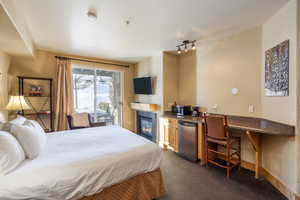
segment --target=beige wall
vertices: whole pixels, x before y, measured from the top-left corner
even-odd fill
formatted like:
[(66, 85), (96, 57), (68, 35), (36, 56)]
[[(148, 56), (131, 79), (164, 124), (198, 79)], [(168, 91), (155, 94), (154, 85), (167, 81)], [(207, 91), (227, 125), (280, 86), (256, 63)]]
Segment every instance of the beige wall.
[(196, 51), (189, 51), (188, 53), (184, 53), (180, 55), (174, 53), (164, 52), (163, 61), (164, 90), (164, 110), (171, 110), (171, 105), (175, 103), (182, 105), (196, 105), (196, 98), (197, 94), (196, 89), (197, 84), (196, 63)]
[(7, 112), (5, 111), (1, 111), (6, 105), (8, 101), (8, 71), (10, 66), (10, 62), (11, 58), (6, 54), (2, 52), (0, 52), (0, 122), (3, 121), (7, 121), (8, 119)]
[(27, 56), (13, 56), (11, 62), (11, 66), (9, 72), (9, 73), (12, 77), (12, 89), (11, 93), (16, 95), (17, 93), (18, 95), (18, 85), (17, 76), (42, 77), (55, 79), (57, 70), (56, 65), (55, 54), (49, 52), (43, 51), (37, 51), (35, 57)]
[[(35, 57), (22, 57), (18, 56), (12, 58), (11, 66), (9, 72), (9, 74), (13, 77), (12, 82), (12, 88), (13, 88), (11, 93), (17, 94), (18, 83), (16, 76), (26, 76), (41, 77), (56, 78), (56, 72), (57, 72), (55, 55), (60, 55), (55, 53), (43, 51), (37, 51)], [(130, 108), (130, 104), (134, 99), (132, 83), (132, 79), (135, 73), (135, 68), (133, 64), (128, 68), (115, 67), (111, 67), (96, 65), (92, 65), (103, 68), (108, 68), (116, 70), (124, 71), (124, 98), (123, 107), (124, 111), (123, 116), (123, 126), (130, 130), (134, 130), (134, 116), (133, 112)], [(93, 59), (96, 60), (101, 60), (99, 59)]]
[[(262, 114), (264, 117), (294, 125), (296, 124), (296, 90), (297, 86), (296, 81), (297, 75), (296, 71), (297, 67), (297, 62), (296, 58), (297, 54), (297, 42), (296, 44), (297, 36), (297, 9), (296, 0), (292, 0), (271, 18), (267, 22), (263, 24), (263, 34), (262, 53), (264, 57), (264, 52), (269, 49), (286, 40), (290, 40), (289, 79), (289, 96), (285, 97), (266, 97), (264, 94), (264, 84), (262, 85)], [(263, 83), (264, 83), (264, 72), (263, 70), (262, 77)], [(262, 60), (262, 66), (264, 66), (264, 58)], [(274, 109), (274, 105), (278, 106)]]
[(163, 78), (164, 84), (164, 92), (163, 96), (164, 100), (164, 110), (171, 110), (171, 105), (175, 104), (174, 103), (174, 102), (179, 103), (179, 56), (173, 54), (167, 53), (164, 52), (163, 57), (163, 74), (164, 80)]
[[(210, 112), (214, 112), (227, 114), (247, 116), (260, 116), (261, 112), (260, 94), (261, 80), (260, 82), (261, 66), (261, 28), (259, 27), (246, 31), (209, 45), (203, 46), (198, 49), (197, 62), (197, 73), (198, 77), (197, 84), (197, 101), (199, 105)], [(230, 92), (232, 88), (238, 88), (240, 92), (236, 95), (234, 95)], [(249, 113), (248, 110), (249, 105), (254, 105), (255, 109), (255, 113)], [(218, 105), (217, 110), (213, 109), (214, 104)]]
[[(197, 103), (202, 107), (200, 109), (218, 113), (245, 116), (260, 116), (261, 112), (260, 94), (261, 80), (260, 82), (261, 66), (261, 27), (257, 27), (252, 29), (213, 43), (198, 48), (197, 53)], [(252, 147), (247, 138), (244, 134), (239, 134), (242, 138), (242, 159), (249, 162), (254, 162), (255, 156)], [(255, 106), (255, 112), (251, 113), (248, 112), (248, 107), (250, 104)], [(240, 92), (236, 95), (232, 95), (231, 90), (233, 88), (238, 88)], [(213, 109), (214, 104), (218, 105), (217, 110)]]
[[(262, 47), (262, 68), (265, 62), (264, 53), (267, 50), (286, 40), (290, 40), (289, 76), (289, 97), (266, 97), (264, 94), (264, 69), (261, 74), (262, 80), (261, 88), (262, 96), (262, 117), (294, 125), (296, 125), (297, 113), (297, 103), (296, 105), (297, 97), (297, 0), (291, 0), (272, 17), (263, 24), (262, 34), (263, 38)], [(295, 138), (277, 137), (278, 138), (271, 137), (267, 138), (264, 138), (263, 143), (264, 152), (263, 153), (263, 167), (269, 171), (295, 192), (297, 188), (296, 185), (297, 176), (296, 163), (296, 147)]]
[(197, 78), (196, 69), (196, 52), (194, 51), (189, 51), (188, 53), (184, 53), (179, 56), (179, 98), (178, 103), (184, 105), (196, 105), (196, 76)]

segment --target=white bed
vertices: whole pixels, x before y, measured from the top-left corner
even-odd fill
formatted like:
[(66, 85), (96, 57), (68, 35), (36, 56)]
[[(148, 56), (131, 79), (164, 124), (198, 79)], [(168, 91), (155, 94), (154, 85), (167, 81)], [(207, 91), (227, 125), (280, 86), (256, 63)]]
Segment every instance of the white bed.
[(162, 156), (160, 148), (155, 144), (125, 129), (115, 126), (100, 127), (60, 132), (48, 134), (47, 147), (37, 159), (33, 160), (27, 160), (12, 172), (5, 176), (0, 176), (0, 200), (34, 199), (61, 200), (70, 199), (79, 199), (83, 197), (101, 192), (105, 188), (121, 182), (134, 176), (155, 170), (159, 168)]

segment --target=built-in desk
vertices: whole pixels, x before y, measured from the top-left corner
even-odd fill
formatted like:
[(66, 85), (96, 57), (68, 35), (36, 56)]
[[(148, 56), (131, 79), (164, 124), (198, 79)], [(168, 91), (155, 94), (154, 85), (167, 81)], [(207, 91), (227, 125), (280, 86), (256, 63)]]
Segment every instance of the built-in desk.
[(232, 116), (228, 116), (228, 126), (233, 129), (238, 129), (242, 130), (246, 133), (256, 155), (255, 164), (255, 177), (258, 178), (260, 177), (261, 169), (262, 158), (262, 154), (261, 135), (263, 134), (275, 136), (295, 136), (295, 127), (293, 126), (265, 119), (259, 118), (246, 117)]
[(228, 124), (230, 128), (240, 129), (241, 130), (246, 130), (257, 133), (262, 134), (264, 134), (276, 136), (295, 136), (295, 127), (290, 125), (285, 124), (269, 120), (260, 118), (247, 117), (233, 116), (228, 116)]
[[(255, 166), (255, 177), (258, 178), (260, 177), (262, 158), (262, 154), (261, 135), (265, 134), (270, 135), (275, 137), (278, 136), (295, 136), (295, 127), (290, 125), (285, 124), (269, 120), (260, 118), (245, 117), (237, 116), (228, 116), (228, 124), (229, 128), (234, 129), (238, 129), (247, 135), (250, 142), (251, 143), (256, 155)], [(165, 112), (162, 118), (167, 118), (181, 120), (190, 121), (199, 123), (198, 132), (198, 137), (203, 139), (199, 139), (200, 143), (200, 148), (199, 152), (203, 155), (198, 158), (202, 158), (201, 163), (206, 164), (203, 147), (204, 136), (203, 125), (204, 121), (203, 118), (199, 117), (184, 116), (183, 118), (178, 118), (170, 112)]]

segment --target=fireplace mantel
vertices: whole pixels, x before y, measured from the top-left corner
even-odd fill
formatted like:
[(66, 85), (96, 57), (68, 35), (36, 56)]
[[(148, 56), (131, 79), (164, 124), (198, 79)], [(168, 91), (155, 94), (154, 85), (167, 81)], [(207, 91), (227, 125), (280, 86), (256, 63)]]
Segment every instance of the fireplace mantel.
[(150, 112), (156, 112), (158, 109), (158, 105), (156, 104), (152, 104), (136, 103), (131, 103), (131, 108), (135, 110), (145, 111)]

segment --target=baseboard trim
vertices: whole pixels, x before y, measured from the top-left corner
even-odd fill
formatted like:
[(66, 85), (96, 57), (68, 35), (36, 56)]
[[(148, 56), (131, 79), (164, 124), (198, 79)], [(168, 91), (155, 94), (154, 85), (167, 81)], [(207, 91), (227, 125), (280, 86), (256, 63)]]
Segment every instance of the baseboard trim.
[[(269, 182), (279, 191), (290, 200), (300, 200), (300, 196), (299, 196), (292, 191), (283, 183), (277, 178), (272, 175), (269, 171), (263, 168), (261, 168), (260, 174)], [(251, 171), (255, 171), (255, 164), (247, 161), (242, 160), (241, 163), (241, 167), (247, 169)], [(225, 160), (225, 156), (217, 156), (221, 159)]]
[(245, 161), (242, 160), (241, 163), (241, 167), (242, 167), (251, 171), (255, 171), (255, 164)]
[(290, 200), (295, 200), (297, 195), (292, 191), (283, 183), (278, 179), (272, 175), (269, 171), (263, 168), (262, 171), (262, 176), (267, 180), (277, 189), (283, 194)]
[[(283, 183), (278, 179), (272, 175), (269, 171), (263, 168), (262, 167), (261, 172), (262, 176), (269, 182), (279, 191), (284, 195), (290, 200), (300, 200), (300, 196), (299, 196), (292, 191)], [(256, 166), (252, 163), (246, 161), (242, 161), (240, 166), (251, 171), (254, 171), (255, 167)]]

